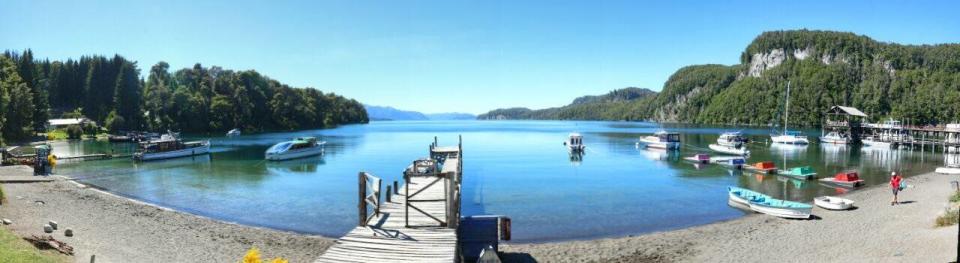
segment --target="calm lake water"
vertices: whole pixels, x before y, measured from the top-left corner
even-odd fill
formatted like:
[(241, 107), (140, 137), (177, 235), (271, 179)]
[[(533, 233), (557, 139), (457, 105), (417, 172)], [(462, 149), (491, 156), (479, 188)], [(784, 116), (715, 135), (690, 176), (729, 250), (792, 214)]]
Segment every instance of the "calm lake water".
[[(845, 190), (822, 185), (815, 181), (803, 181), (729, 170), (715, 165), (696, 167), (680, 158), (707, 151), (707, 145), (714, 142), (721, 132), (741, 129), (685, 125), (665, 126), (668, 130), (681, 132), (684, 145), (679, 152), (648, 151), (634, 147), (639, 137), (661, 129), (658, 124), (625, 122), (523, 121), (450, 121), (446, 122), (375, 122), (365, 125), (350, 125), (334, 129), (248, 135), (232, 138), (215, 135), (211, 137), (213, 155), (136, 164), (128, 158), (61, 164), (56, 172), (77, 177), (82, 181), (121, 195), (192, 213), (232, 222), (337, 237), (352, 229), (357, 221), (357, 172), (371, 172), (389, 182), (402, 179), (401, 171), (414, 159), (426, 156), (429, 143), (437, 136), (441, 145), (456, 145), (458, 134), (463, 136), (464, 158), (463, 214), (467, 215), (486, 214), (509, 215), (513, 220), (513, 240), (521, 242), (533, 242), (629, 235), (687, 227), (740, 217), (747, 213), (727, 205), (726, 185), (746, 187), (780, 198), (809, 202), (816, 196), (844, 194)], [(747, 162), (775, 161), (779, 167), (809, 165), (822, 175), (850, 169), (858, 170), (868, 185), (885, 184), (891, 169), (912, 175), (931, 171), (946, 158), (938, 153), (814, 144), (805, 147), (766, 145), (769, 129), (742, 129), (751, 138), (761, 142), (749, 145), (752, 153)], [(282, 162), (264, 162), (263, 153), (272, 144), (299, 136), (317, 136), (328, 142), (325, 156)], [(55, 153), (64, 156), (87, 153), (132, 151), (133, 144), (111, 144), (105, 141), (55, 143)], [(581, 161), (572, 161), (562, 143), (570, 132), (582, 132), (587, 150)], [(819, 131), (805, 131), (813, 139)]]

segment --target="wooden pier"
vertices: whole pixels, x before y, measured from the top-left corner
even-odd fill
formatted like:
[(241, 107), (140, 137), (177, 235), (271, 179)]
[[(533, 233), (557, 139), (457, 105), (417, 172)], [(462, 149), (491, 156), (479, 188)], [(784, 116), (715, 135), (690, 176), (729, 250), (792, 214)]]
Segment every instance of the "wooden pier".
[(358, 201), (359, 219), (358, 226), (341, 238), (314, 262), (456, 262), (459, 258), (457, 229), (460, 218), (460, 196), (462, 173), (462, 146), (438, 147), (435, 141), (430, 147), (430, 158), (416, 160), (404, 171), (404, 185), (399, 187), (396, 182), (386, 187), (386, 200), (381, 199), (381, 179), (369, 173), (360, 172), (358, 176), (359, 190)]
[(929, 151), (960, 152), (960, 125), (956, 124), (929, 126), (905, 125), (901, 122), (892, 119), (881, 123), (868, 123), (864, 121), (868, 116), (855, 108), (840, 106), (834, 106), (825, 113), (824, 131), (834, 131), (842, 133), (852, 139), (854, 143), (858, 143), (864, 138), (871, 138), (877, 141), (891, 144), (894, 147), (908, 147), (914, 150)]

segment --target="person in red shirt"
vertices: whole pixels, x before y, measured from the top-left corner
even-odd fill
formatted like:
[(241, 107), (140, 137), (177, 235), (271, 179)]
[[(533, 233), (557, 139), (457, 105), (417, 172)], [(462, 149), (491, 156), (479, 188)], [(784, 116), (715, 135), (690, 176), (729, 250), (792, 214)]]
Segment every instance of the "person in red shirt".
[(898, 204), (898, 201), (897, 196), (900, 189), (902, 178), (898, 173), (894, 172), (891, 173), (890, 185), (892, 189), (893, 197), (893, 201), (891, 202), (891, 206), (894, 205)]

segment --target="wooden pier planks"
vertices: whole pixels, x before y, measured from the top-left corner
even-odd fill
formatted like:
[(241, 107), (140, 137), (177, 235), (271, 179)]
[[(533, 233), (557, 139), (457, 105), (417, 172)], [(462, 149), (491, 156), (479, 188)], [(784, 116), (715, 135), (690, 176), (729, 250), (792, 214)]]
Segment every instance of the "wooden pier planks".
[[(383, 202), (380, 211), (380, 216), (372, 218), (369, 222), (369, 226), (357, 227), (341, 238), (314, 262), (454, 262), (456, 255), (457, 238), (455, 229), (438, 226), (438, 222), (419, 212), (411, 209), (409, 216), (411, 227), (406, 227), (404, 219), (406, 188), (401, 186), (399, 194), (392, 196), (392, 202)], [(441, 219), (446, 217), (446, 208), (443, 202), (438, 203), (417, 203), (418, 207), (434, 216)], [(433, 185), (417, 195), (415, 199), (443, 199), (445, 194), (443, 185)], [(412, 177), (408, 190), (412, 193), (418, 191), (437, 178), (435, 177)]]

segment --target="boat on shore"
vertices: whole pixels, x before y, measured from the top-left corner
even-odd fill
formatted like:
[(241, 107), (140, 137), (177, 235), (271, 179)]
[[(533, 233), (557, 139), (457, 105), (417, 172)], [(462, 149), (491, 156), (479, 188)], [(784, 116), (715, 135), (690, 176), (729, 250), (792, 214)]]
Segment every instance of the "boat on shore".
[(836, 197), (828, 196), (823, 196), (814, 198), (814, 204), (825, 209), (832, 210), (846, 210), (852, 208), (854, 201), (848, 199)]
[(750, 141), (739, 132), (725, 132), (717, 139), (717, 143), (708, 145), (710, 149), (718, 152), (737, 155), (741, 155), (745, 156), (750, 154), (750, 151), (746, 149), (746, 144)]
[(148, 140), (144, 142), (140, 142), (139, 149), (133, 155), (133, 159), (139, 161), (146, 161), (166, 159), (207, 154), (209, 153), (210, 145), (210, 141), (196, 141), (186, 142), (182, 141), (176, 133), (169, 132), (166, 134), (161, 135), (159, 139)]
[(846, 172), (842, 172), (838, 173), (833, 177), (819, 179), (819, 181), (825, 183), (830, 184), (837, 185), (850, 188), (859, 186), (863, 184), (864, 180), (859, 178), (858, 173), (853, 171)]
[(758, 201), (749, 202), (749, 207), (754, 211), (770, 215), (784, 218), (803, 219), (809, 219), (812, 214), (812, 206), (808, 204), (771, 198), (764, 198)]
[(581, 134), (577, 133), (572, 133), (568, 135), (568, 140), (563, 143), (567, 146), (570, 153), (580, 153), (584, 151), (585, 151), (585, 146), (583, 143), (583, 138)]
[(828, 133), (824, 135), (819, 138), (821, 143), (840, 144), (847, 144), (851, 141), (850, 140), (845, 134), (842, 134), (834, 131)]
[(641, 137), (638, 142), (638, 146), (643, 146), (649, 148), (656, 148), (661, 149), (674, 150), (679, 149), (681, 144), (680, 139), (680, 134), (662, 130), (657, 132), (650, 136)]
[(960, 166), (947, 166), (943, 167), (939, 167), (935, 169), (935, 173), (941, 174), (956, 175), (960, 175)]
[(265, 159), (271, 161), (278, 161), (294, 159), (312, 156), (320, 155), (324, 153), (324, 149), (325, 141), (319, 141), (314, 137), (300, 137), (293, 140), (279, 143), (272, 146), (265, 151)]
[(750, 202), (757, 202), (770, 197), (764, 194), (758, 192), (743, 188), (738, 187), (728, 186), (728, 196), (729, 200), (735, 203), (747, 206), (748, 207)]
[(810, 180), (816, 177), (817, 173), (813, 169), (812, 167), (808, 166), (804, 166), (800, 167), (796, 167), (786, 170), (779, 170), (777, 175), (781, 175), (791, 177), (799, 179)]
[(226, 135), (227, 137), (231, 137), (240, 136), (241, 134), (241, 133), (240, 129), (236, 128), (234, 128), (227, 132)]

